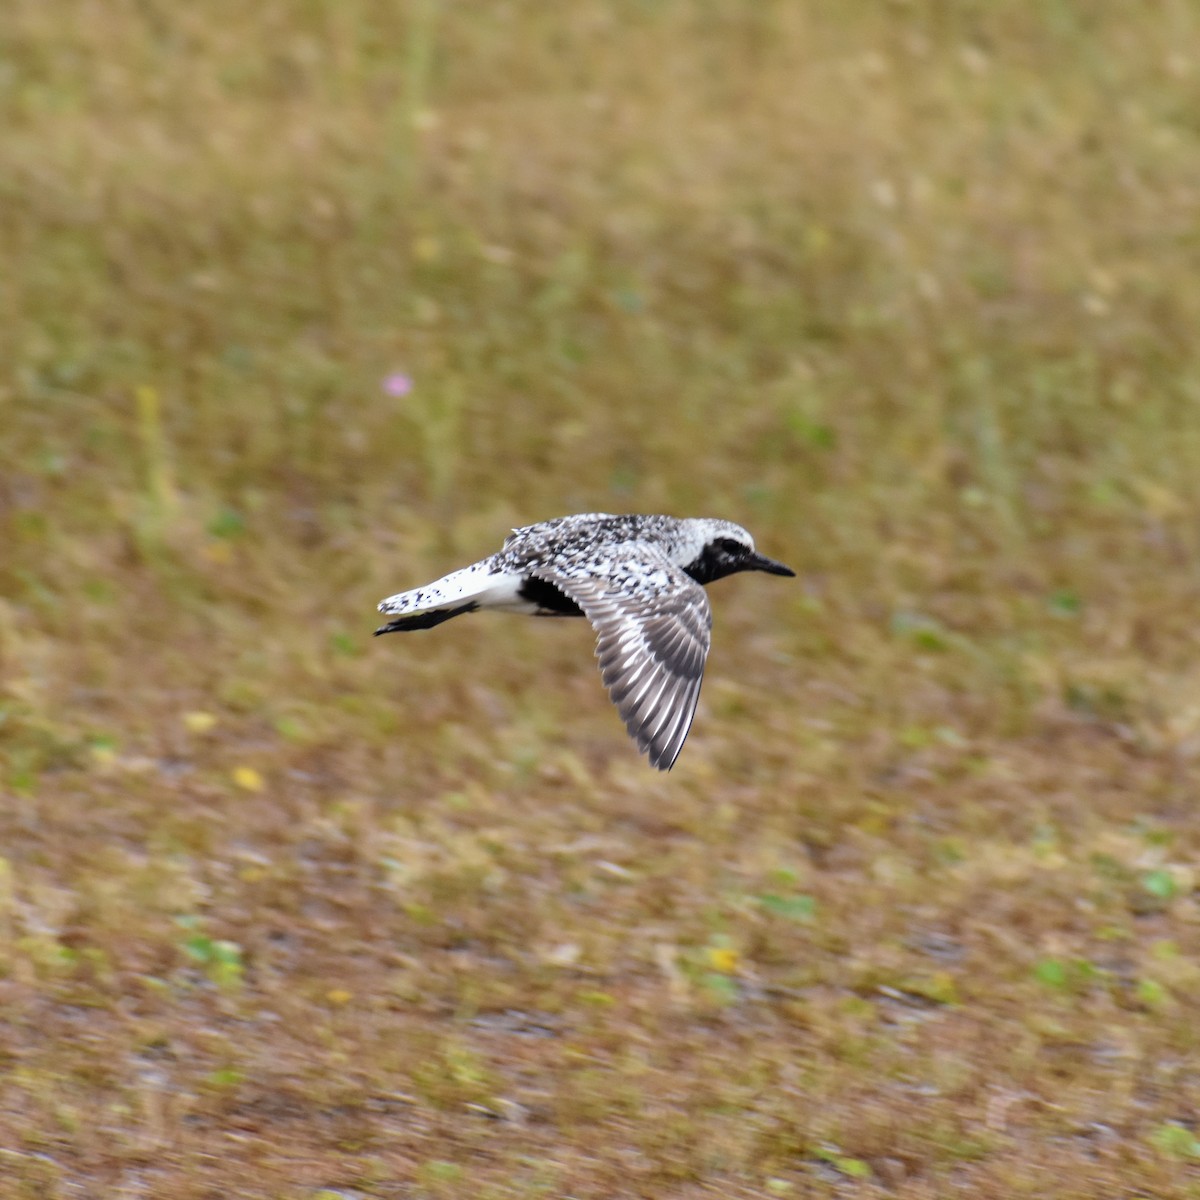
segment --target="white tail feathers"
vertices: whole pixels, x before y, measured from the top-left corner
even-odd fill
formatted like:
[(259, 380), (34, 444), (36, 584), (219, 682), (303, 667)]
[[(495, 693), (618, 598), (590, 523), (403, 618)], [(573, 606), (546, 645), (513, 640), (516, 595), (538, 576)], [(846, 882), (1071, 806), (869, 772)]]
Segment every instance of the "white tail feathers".
[(508, 575), (493, 573), (488, 559), (453, 572), (425, 586), (393, 595), (380, 602), (378, 606), (380, 612), (391, 615), (398, 615), (462, 607), (465, 603), (475, 602), (478, 607), (506, 607), (516, 602), (519, 580)]

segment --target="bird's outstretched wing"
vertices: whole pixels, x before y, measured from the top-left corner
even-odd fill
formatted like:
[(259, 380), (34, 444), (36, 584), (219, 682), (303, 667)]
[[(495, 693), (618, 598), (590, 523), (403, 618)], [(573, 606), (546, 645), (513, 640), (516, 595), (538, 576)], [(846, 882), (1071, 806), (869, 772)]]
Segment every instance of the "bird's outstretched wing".
[(597, 654), (604, 683), (630, 734), (655, 768), (666, 771), (672, 767), (689, 732), (697, 705), (711, 637), (711, 612), (705, 591), (655, 547), (639, 542), (609, 546), (595, 559), (572, 562), (559, 561), (533, 567), (530, 573), (560, 589), (580, 606), (597, 632)]

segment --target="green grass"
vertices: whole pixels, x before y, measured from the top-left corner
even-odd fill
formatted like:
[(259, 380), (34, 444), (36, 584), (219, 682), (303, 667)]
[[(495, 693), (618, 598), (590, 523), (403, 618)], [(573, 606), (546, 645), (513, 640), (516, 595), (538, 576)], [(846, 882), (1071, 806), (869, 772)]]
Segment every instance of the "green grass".
[[(1093, 4), (584, 0), (574, 3), (84, 4), (69, 22), (46, 4), (11, 0), (0, 67), (0, 1149), (0, 1197), (652, 1196), (1200, 1196), (1196, 756), (1200, 755), (1200, 239), (1200, 12), (1187, 3)], [(510, 525), (585, 509), (713, 514), (744, 522), (800, 579), (741, 578), (714, 587), (715, 645), (697, 724), (675, 772), (661, 778), (637, 759), (599, 685), (586, 626), (477, 618), (426, 635), (371, 641), (377, 599), (493, 550)], [(414, 381), (405, 397), (382, 386), (397, 371)]]

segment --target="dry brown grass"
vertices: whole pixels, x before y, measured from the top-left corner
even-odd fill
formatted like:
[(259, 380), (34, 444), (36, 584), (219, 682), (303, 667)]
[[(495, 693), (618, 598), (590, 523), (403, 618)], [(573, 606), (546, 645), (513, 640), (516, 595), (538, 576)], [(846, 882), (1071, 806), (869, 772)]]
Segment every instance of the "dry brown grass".
[[(1200, 1194), (1199, 638), (1200, 278), (1200, 15), (1194, 5), (585, 0), (572, 3), (78, 3), (69, 22), (54, 5), (10, 0), (0, 70), (0, 363), (0, 1198), (527, 1196), (1195, 1197)], [(601, 691), (583, 624), (472, 618), (429, 634), (371, 642), (375, 600), (491, 550), (510, 524), (591, 508), (721, 515), (743, 522), (802, 579), (741, 578), (713, 588), (717, 635), (700, 716), (678, 768), (663, 779), (640, 763)], [(398, 370), (415, 380), (409, 397), (387, 397), (379, 381)]]

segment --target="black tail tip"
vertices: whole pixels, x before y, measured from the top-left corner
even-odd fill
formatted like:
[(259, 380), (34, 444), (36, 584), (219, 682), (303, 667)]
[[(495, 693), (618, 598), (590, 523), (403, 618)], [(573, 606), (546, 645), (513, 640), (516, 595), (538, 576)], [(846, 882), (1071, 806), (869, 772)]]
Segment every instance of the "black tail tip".
[(433, 610), (426, 610), (400, 615), (393, 620), (375, 630), (375, 636), (393, 632), (426, 629), (432, 628), (462, 614), (476, 610), (479, 604), (472, 601), (454, 608)]

